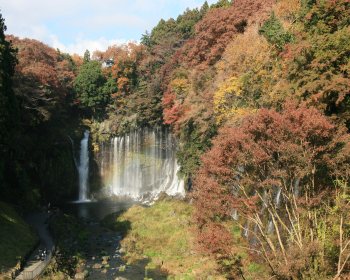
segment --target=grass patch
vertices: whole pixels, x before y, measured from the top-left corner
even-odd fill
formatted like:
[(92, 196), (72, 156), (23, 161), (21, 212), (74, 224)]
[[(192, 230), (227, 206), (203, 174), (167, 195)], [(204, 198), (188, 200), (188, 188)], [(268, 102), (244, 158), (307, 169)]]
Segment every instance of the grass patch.
[(253, 262), (251, 263), (250, 263), (247, 269), (248, 272), (253, 273), (262, 273), (264, 268), (261, 265), (254, 262)]
[(34, 231), (18, 214), (12, 206), (4, 202), (0, 202), (0, 268), (1, 272), (5, 272), (16, 265), (20, 259), (23, 259), (34, 246), (38, 240), (38, 238)]
[(48, 278), (51, 279), (50, 277), (57, 277), (54, 275), (61, 275), (65, 274), (67, 276), (74, 277), (76, 269), (80, 261), (85, 259), (84, 250), (85, 247), (88, 246), (88, 239), (89, 233), (84, 225), (76, 217), (62, 213), (58, 213), (60, 214), (53, 216), (50, 222), (50, 228), (54, 238), (55, 238), (56, 248), (55, 264), (51, 272), (47, 269)]
[(147, 268), (151, 269), (155, 268), (159, 268), (168, 274), (168, 279), (225, 279), (216, 274), (216, 264), (214, 260), (200, 254), (195, 251), (194, 247), (194, 238), (191, 220), (192, 212), (192, 206), (185, 202), (173, 200), (165, 200), (157, 202), (150, 207), (134, 206), (123, 213), (119, 213), (106, 217), (102, 224), (119, 232), (123, 232), (125, 236), (121, 243), (126, 253), (125, 256), (127, 262), (131, 264), (143, 259), (148, 259)]
[(118, 219), (124, 212), (125, 211), (119, 211), (121, 212), (114, 213), (106, 216), (100, 223), (101, 225), (110, 229), (117, 232), (123, 236), (125, 236), (127, 233), (131, 228), (131, 226), (130, 222), (131, 221)]
[(262, 258), (255, 258), (250, 254), (248, 249), (250, 246), (247, 239), (242, 236), (242, 229), (236, 221), (227, 221), (226, 226), (231, 232), (233, 239), (235, 249), (235, 253), (240, 257), (242, 264), (242, 271), (246, 280), (253, 280), (258, 279), (262, 280), (266, 279), (270, 279), (271, 275), (269, 275), (269, 270)]
[(81, 243), (85, 241), (87, 237), (87, 232), (84, 227), (84, 226), (78, 219), (73, 216), (61, 213), (53, 217), (50, 222), (50, 228), (53, 235), (59, 245), (64, 242), (72, 240)]

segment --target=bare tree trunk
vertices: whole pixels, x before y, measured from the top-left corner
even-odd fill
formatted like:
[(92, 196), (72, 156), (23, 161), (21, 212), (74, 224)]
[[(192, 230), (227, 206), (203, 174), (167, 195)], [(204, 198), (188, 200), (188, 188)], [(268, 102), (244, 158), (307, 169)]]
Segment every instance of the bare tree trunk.
[(344, 246), (343, 241), (343, 216), (342, 214), (340, 219), (339, 236), (339, 240), (340, 238), (339, 245), (339, 255), (338, 260), (337, 273), (333, 280), (339, 279), (340, 276), (345, 266), (349, 260), (350, 258), (350, 253), (348, 254), (347, 255), (343, 261), (342, 262), (342, 257), (345, 252), (349, 246), (350, 244), (350, 240), (347, 240), (347, 242)]

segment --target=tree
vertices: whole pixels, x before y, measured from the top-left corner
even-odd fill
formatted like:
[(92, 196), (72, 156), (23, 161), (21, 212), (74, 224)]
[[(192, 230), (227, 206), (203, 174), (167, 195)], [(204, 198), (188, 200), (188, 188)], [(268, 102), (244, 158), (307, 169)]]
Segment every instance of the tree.
[(213, 99), (215, 116), (218, 123), (222, 123), (226, 121), (232, 122), (240, 118), (245, 115), (252, 113), (262, 105), (262, 99), (265, 94), (269, 92), (265, 85), (270, 85), (271, 53), (271, 48), (265, 38), (258, 34), (257, 27), (249, 27), (243, 34), (239, 34), (229, 43), (221, 59), (215, 66), (217, 73), (214, 84), (216, 84)]
[(106, 79), (102, 73), (100, 63), (96, 61), (87, 61), (80, 67), (79, 72), (74, 82), (74, 88), (77, 94), (77, 97), (80, 103), (85, 107), (91, 110), (95, 113), (104, 113), (105, 107), (108, 103), (110, 98), (109, 94), (104, 91), (103, 88), (106, 82)]
[(215, 8), (226, 8), (231, 6), (232, 5), (232, 1), (228, 0), (219, 0), (218, 2), (211, 5), (210, 8), (214, 9)]
[(16, 97), (22, 108), (21, 113), (22, 119), (26, 120), (22, 125), (29, 126), (35, 126), (42, 122), (48, 121), (52, 115), (58, 113), (65, 105), (65, 101), (72, 102), (72, 96), (71, 91), (73, 81), (75, 77), (75, 64), (68, 54), (63, 54), (52, 48), (36, 40), (30, 39), (22, 39), (12, 36), (8, 36), (18, 51), (18, 62), (14, 76), (13, 87)]
[[(203, 18), (195, 27), (195, 37), (185, 45), (183, 52), (185, 55), (183, 59), (193, 65), (203, 64), (206, 65), (213, 65), (219, 60), (227, 45), (232, 39), (236, 35), (244, 32), (247, 26), (251, 24), (262, 23), (267, 18), (274, 3), (274, 1), (268, 0), (263, 0), (255, 1), (251, 0), (247, 1), (236, 0), (227, 7), (211, 9), (207, 12)], [(225, 3), (229, 1), (221, 1)]]
[(84, 53), (83, 62), (85, 63), (90, 61), (91, 59), (89, 50), (86, 50)]
[[(332, 227), (330, 221), (335, 218), (331, 212), (324, 211), (325, 207), (333, 207), (336, 199), (334, 195), (334, 179), (348, 182), (350, 173), (350, 159), (348, 155), (350, 139), (344, 127), (336, 126), (320, 112), (314, 108), (308, 108), (304, 105), (297, 106), (294, 102), (288, 102), (281, 111), (262, 109), (255, 114), (247, 117), (236, 127), (225, 126), (219, 132), (218, 137), (214, 140), (212, 149), (202, 157), (202, 165), (195, 179), (195, 216), (198, 226), (200, 244), (212, 252), (219, 250), (223, 253), (232, 251), (229, 242), (223, 242), (221, 248), (212, 248), (209, 240), (203, 238), (202, 232), (218, 224), (222, 227), (214, 236), (220, 237), (222, 232), (227, 235), (228, 228), (224, 226), (234, 216), (245, 235), (254, 246), (254, 251), (258, 251), (265, 259), (273, 274), (281, 278), (312, 279), (317, 275), (336, 274), (335, 268), (329, 272), (326, 263), (328, 262), (333, 269), (333, 255), (325, 253), (337, 248), (336, 238), (329, 231)], [(349, 252), (344, 250), (341, 264)], [(343, 236), (349, 237), (349, 228)], [(238, 217), (233, 213), (238, 209)], [(327, 245), (325, 238), (332, 243)], [(319, 221), (327, 221), (326, 225)]]
[(152, 43), (151, 36), (149, 32), (147, 31), (146, 30), (145, 34), (142, 34), (140, 42), (141, 42), (141, 44), (149, 48), (150, 46), (151, 48)]
[(327, 115), (331, 115), (340, 122), (344, 122), (350, 127), (349, 105), (350, 97), (350, 66), (349, 68), (350, 40), (350, 3), (346, 0), (339, 1), (309, 1), (303, 5), (302, 14), (299, 18), (298, 24), (300, 28), (294, 44), (289, 44), (286, 48), (283, 54), (284, 74), (289, 83), (288, 94), (293, 93), (299, 98), (305, 100), (323, 110)]
[(198, 11), (198, 9), (192, 9), (194, 10), (187, 9), (182, 15), (178, 16), (177, 21), (176, 19), (177, 25), (177, 29), (180, 34), (181, 34), (183, 39), (188, 39), (194, 35), (194, 27), (197, 22), (203, 17), (207, 10), (205, 10), (205, 6), (204, 5), (202, 11)]
[(202, 17), (206, 14), (209, 9), (209, 5), (207, 1), (205, 1), (201, 7), (199, 11)]
[[(7, 148), (11, 150), (7, 157), (3, 156), (0, 162), (6, 165), (5, 179), (1, 179), (2, 184), (7, 184), (6, 194), (2, 193), (4, 199), (32, 207), (38, 200), (50, 197), (51, 201), (70, 196), (76, 184), (75, 169), (71, 163), (70, 143), (56, 139), (65, 139), (70, 126), (74, 124), (77, 116), (73, 113), (72, 88), (75, 75), (75, 60), (68, 55), (60, 52), (36, 40), (28, 39), (22, 39), (12, 36), (6, 36), (17, 50), (17, 56), (18, 62), (14, 70), (13, 83), (13, 88), (20, 118), (13, 115), (7, 124), (12, 126), (7, 130), (12, 140), (7, 144)], [(10, 110), (11, 106), (7, 106), (6, 110)]]
[(0, 132), (1, 130), (0, 139), (0, 152), (3, 152), (8, 149), (6, 148), (9, 143), (11, 131), (15, 128), (16, 122), (18, 119), (18, 115), (16, 99), (13, 92), (12, 85), (12, 78), (14, 74), (15, 66), (17, 62), (16, 57), (16, 52), (11, 43), (6, 40), (4, 32), (6, 31), (6, 26), (3, 19), (0, 13)]
[(11, 43), (6, 40), (4, 32), (6, 31), (6, 27), (3, 16), (0, 13), (0, 193), (6, 197), (6, 192), (9, 192), (10, 188), (8, 185), (12, 173), (14, 161), (13, 156), (15, 149), (14, 139), (17, 132), (18, 132), (19, 118), (18, 104), (12, 88), (12, 78), (14, 74), (16, 62), (16, 52)]
[(279, 20), (275, 15), (273, 12), (272, 14), (268, 20), (264, 22), (264, 23), (259, 32), (261, 34), (266, 38), (269, 43), (275, 46), (278, 51), (282, 51), (283, 47), (288, 43), (292, 42), (293, 38), (292, 34), (288, 32), (284, 31), (282, 24)]

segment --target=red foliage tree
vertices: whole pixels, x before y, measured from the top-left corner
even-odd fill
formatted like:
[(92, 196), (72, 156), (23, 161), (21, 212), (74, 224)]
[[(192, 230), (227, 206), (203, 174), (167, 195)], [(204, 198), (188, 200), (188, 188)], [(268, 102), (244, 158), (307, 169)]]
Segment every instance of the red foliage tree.
[(74, 70), (74, 61), (69, 55), (63, 54), (36, 40), (28, 39), (22, 39), (12, 36), (7, 36), (18, 50), (18, 63), (16, 70), (14, 81), (14, 89), (16, 94), (21, 100), (23, 106), (32, 117), (28, 118), (35, 122), (49, 119), (53, 109), (59, 104), (63, 104), (70, 92), (75, 75)]
[[(261, 251), (265, 253), (266, 260), (270, 260), (270, 252), (274, 257), (278, 268), (281, 262), (285, 266), (291, 262), (286, 252), (289, 240), (301, 251), (311, 242), (310, 235), (316, 236), (317, 228), (316, 216), (306, 215), (305, 222), (308, 226), (307, 234), (301, 229), (290, 229), (284, 225), (296, 220), (301, 223), (301, 208), (311, 214), (312, 209), (322, 201), (321, 196), (332, 191), (329, 187), (333, 185), (332, 181), (336, 178), (343, 178), (346, 182), (349, 177), (349, 157), (345, 154), (350, 145), (349, 136), (343, 127), (336, 126), (320, 112), (314, 108), (308, 108), (289, 102), (284, 107), (282, 112), (264, 109), (260, 110), (257, 114), (245, 118), (239, 127), (223, 127), (214, 141), (212, 149), (203, 156), (202, 160), (203, 164), (196, 177), (194, 197), (196, 210), (194, 216), (198, 224), (199, 233), (198, 238), (200, 244), (211, 252), (219, 251), (226, 252), (233, 249), (228, 241), (224, 243), (208, 241), (206, 231), (218, 223), (224, 224), (232, 219), (233, 212), (238, 209), (242, 227), (247, 221), (256, 225), (257, 232), (250, 228), (245, 229), (260, 240), (264, 240)], [(274, 245), (274, 239), (270, 239), (268, 228), (269, 220), (275, 231), (281, 238)], [(218, 231), (216, 235), (228, 235), (228, 230), (224, 227), (216, 227)], [(213, 248), (211, 243), (215, 244), (219, 248)], [(284, 206), (278, 209), (280, 203)], [(276, 258), (280, 252), (280, 259)]]
[(228, 8), (219, 8), (210, 10), (202, 20), (196, 25), (194, 38), (186, 43), (184, 52), (185, 54), (184, 59), (194, 65), (202, 64), (211, 65), (218, 61), (223, 53), (227, 45), (237, 33), (243, 33), (247, 25), (257, 24), (262, 23), (269, 13), (275, 1), (271, 0), (238, 0), (233, 2), (232, 6)]

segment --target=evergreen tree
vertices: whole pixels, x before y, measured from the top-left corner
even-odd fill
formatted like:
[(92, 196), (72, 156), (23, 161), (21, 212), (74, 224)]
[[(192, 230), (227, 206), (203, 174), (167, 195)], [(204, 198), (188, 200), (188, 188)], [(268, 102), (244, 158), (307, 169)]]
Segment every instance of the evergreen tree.
[(7, 41), (4, 33), (7, 29), (2, 16), (0, 13), (0, 190), (3, 194), (5, 181), (4, 177), (7, 172), (8, 166), (12, 162), (11, 155), (13, 139), (18, 123), (18, 112), (16, 100), (12, 87), (12, 77), (14, 73), (15, 66), (17, 62), (16, 57), (16, 52), (11, 43)]
[(269, 19), (265, 22), (259, 32), (261, 34), (266, 38), (269, 43), (275, 46), (277, 50), (281, 51), (286, 44), (292, 42), (293, 38), (292, 34), (288, 33), (290, 32), (285, 31), (280, 20), (276, 17), (274, 13), (273, 12)]
[(91, 60), (91, 56), (89, 50), (86, 50), (84, 53), (83, 62), (85, 63), (90, 61)]
[(12, 77), (14, 73), (14, 69), (16, 64), (16, 51), (12, 48), (11, 43), (6, 40), (4, 32), (6, 31), (6, 26), (3, 19), (0, 13), (0, 128), (1, 132), (0, 137), (0, 151), (4, 151), (5, 147), (4, 146), (9, 135), (9, 133), (15, 122), (17, 112), (16, 107), (16, 103), (14, 94), (12, 88)]
[(225, 8), (230, 7), (232, 3), (231, 2), (230, 0), (220, 0), (216, 3), (211, 5), (211, 8)]
[(77, 94), (77, 96), (81, 104), (85, 107), (92, 110), (93, 113), (100, 113), (103, 111), (109, 100), (109, 95), (104, 89), (104, 87), (107, 79), (103, 76), (100, 63), (96, 61), (88, 61), (83, 64), (80, 68), (79, 73), (76, 78), (74, 84), (74, 88)]
[(141, 44), (142, 44), (147, 47), (148, 47), (148, 48), (152, 46), (152, 42), (150, 33), (147, 31), (146, 30), (145, 34), (142, 35), (141, 40)]
[(202, 16), (206, 14), (210, 7), (209, 6), (208, 2), (206, 0), (200, 9), (200, 12)]

